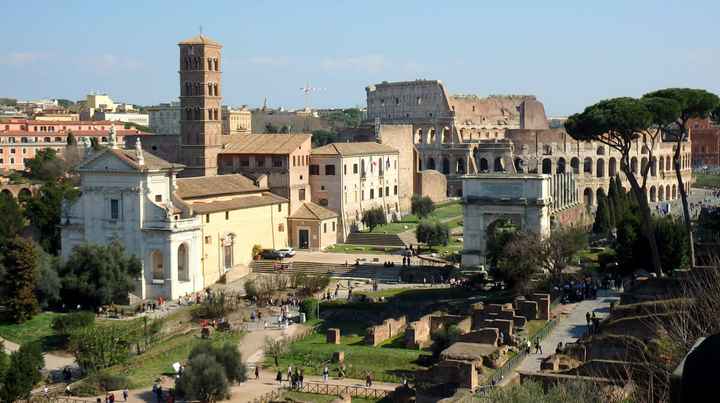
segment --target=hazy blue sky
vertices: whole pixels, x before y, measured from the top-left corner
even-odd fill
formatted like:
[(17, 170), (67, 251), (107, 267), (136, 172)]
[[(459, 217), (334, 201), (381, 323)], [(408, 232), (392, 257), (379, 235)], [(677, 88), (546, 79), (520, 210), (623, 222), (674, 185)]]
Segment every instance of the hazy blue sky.
[(0, 32), (0, 95), (24, 99), (44, 97), (80, 99), (91, 89), (110, 93), (115, 100), (144, 104), (172, 101), (179, 95), (177, 41), (196, 35), (201, 25), (205, 34), (223, 43), (224, 103), (260, 105), (266, 95), (271, 106), (301, 107), (304, 101), (300, 89), (307, 81), (325, 90), (313, 96), (314, 107), (364, 105), (366, 85), (386, 80), (442, 79), (451, 93), (475, 93), (481, 95), (509, 93), (536, 94), (551, 115), (570, 114), (599, 99), (624, 95), (637, 96), (651, 89), (670, 86), (702, 87), (720, 93), (719, 1), (570, 0), (460, 1), (308, 1), (103, 1), (30, 1), (4, 2)]

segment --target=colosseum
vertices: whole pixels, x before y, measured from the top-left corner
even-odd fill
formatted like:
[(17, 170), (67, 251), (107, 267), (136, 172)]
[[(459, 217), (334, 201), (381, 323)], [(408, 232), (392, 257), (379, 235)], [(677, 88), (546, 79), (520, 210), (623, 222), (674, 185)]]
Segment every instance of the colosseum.
[[(620, 170), (620, 153), (599, 142), (579, 142), (568, 135), (563, 128), (551, 128), (542, 103), (530, 95), (493, 95), (486, 97), (471, 95), (450, 95), (440, 80), (418, 80), (403, 82), (385, 82), (366, 87), (368, 120), (384, 124), (412, 124), (418, 170), (437, 170), (447, 175), (447, 196), (462, 196), (462, 175), (491, 172), (540, 173), (575, 173), (577, 188), (587, 206), (594, 206), (599, 194), (607, 191), (610, 178), (618, 174), (625, 180)], [(660, 141), (649, 150), (638, 140), (631, 152), (631, 169), (636, 172), (651, 163), (647, 185), (649, 202), (677, 199), (678, 195), (676, 178), (671, 164), (675, 143)], [(682, 144), (681, 161), (682, 175), (688, 189), (692, 180), (691, 161), (691, 143)]]

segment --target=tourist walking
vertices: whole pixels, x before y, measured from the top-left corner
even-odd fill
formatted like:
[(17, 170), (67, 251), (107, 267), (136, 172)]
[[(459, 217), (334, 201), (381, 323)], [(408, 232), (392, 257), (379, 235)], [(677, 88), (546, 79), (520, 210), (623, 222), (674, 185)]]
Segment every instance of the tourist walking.
[(326, 383), (328, 382), (329, 370), (329, 369), (326, 364), (323, 370), (322, 374), (323, 382)]
[(259, 380), (260, 376), (260, 365), (258, 364), (256, 364), (255, 369), (255, 379), (258, 380)]
[(127, 402), (129, 397), (129, 391), (126, 386), (126, 388), (124, 388), (122, 392), (123, 396), (125, 402)]
[(535, 354), (543, 354), (542, 350), (542, 346), (538, 337), (535, 341)]
[(368, 372), (366, 376), (366, 387), (368, 387), (368, 388), (372, 386), (372, 377), (370, 372)]
[(278, 381), (279, 385), (282, 386), (282, 372), (279, 370), (278, 369), (276, 376), (276, 381)]

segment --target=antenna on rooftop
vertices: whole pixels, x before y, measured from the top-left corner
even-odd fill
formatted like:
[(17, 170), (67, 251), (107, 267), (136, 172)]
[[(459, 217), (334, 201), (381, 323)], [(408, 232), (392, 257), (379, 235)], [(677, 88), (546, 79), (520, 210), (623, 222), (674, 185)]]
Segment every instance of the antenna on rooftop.
[(305, 86), (299, 89), (304, 92), (305, 104), (305, 108), (306, 110), (310, 110), (310, 98), (312, 93), (315, 92), (324, 91), (327, 89), (323, 88), (319, 88), (311, 87), (309, 82), (307, 82)]

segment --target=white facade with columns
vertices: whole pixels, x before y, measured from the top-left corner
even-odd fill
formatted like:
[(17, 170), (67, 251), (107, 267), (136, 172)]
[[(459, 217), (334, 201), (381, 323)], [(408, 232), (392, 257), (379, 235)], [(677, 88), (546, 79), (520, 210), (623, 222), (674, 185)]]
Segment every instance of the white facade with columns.
[(176, 172), (182, 169), (182, 165), (172, 164), (142, 151), (138, 144), (135, 150), (123, 150), (114, 146), (89, 157), (78, 169), (81, 177), (81, 197), (74, 203), (64, 206), (62, 221), (62, 258), (67, 259), (74, 247), (84, 243), (107, 244), (117, 239), (125, 246), (126, 252), (137, 256), (142, 263), (142, 275), (137, 280), (134, 294), (142, 299), (162, 297), (172, 299), (204, 288), (201, 259), (202, 237), (200, 217), (184, 215), (183, 211), (174, 207), (173, 201), (180, 203), (174, 196), (176, 185)]

